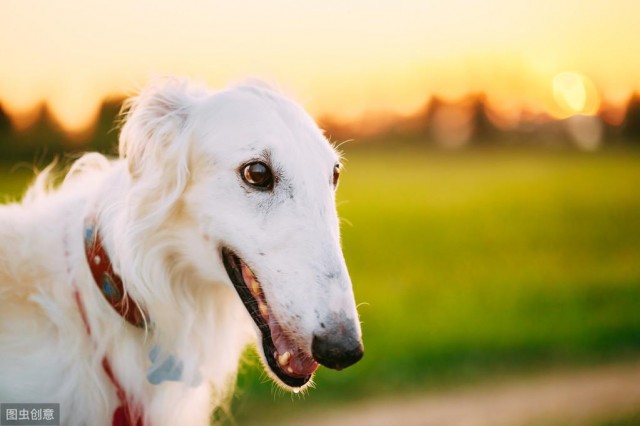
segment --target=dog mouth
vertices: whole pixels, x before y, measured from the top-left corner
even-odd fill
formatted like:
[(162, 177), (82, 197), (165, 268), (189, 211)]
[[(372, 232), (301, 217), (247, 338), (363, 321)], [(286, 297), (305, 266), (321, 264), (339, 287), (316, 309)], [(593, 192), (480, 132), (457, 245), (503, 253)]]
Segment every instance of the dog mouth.
[(261, 333), (263, 353), (269, 368), (283, 383), (294, 388), (299, 388), (307, 384), (319, 365), (308, 352), (298, 345), (292, 335), (280, 325), (270, 308), (260, 283), (251, 269), (234, 252), (227, 248), (222, 248), (222, 257), (225, 268), (239, 296)]

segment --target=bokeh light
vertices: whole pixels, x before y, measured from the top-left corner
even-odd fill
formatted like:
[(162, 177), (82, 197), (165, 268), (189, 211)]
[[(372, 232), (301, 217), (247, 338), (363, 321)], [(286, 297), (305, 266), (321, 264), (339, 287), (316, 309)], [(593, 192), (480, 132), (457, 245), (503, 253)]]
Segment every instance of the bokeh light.
[(559, 118), (563, 118), (578, 114), (593, 115), (598, 113), (600, 105), (600, 97), (596, 88), (592, 81), (586, 76), (576, 72), (563, 72), (554, 76), (552, 83), (553, 95), (559, 109), (553, 111), (554, 115)]

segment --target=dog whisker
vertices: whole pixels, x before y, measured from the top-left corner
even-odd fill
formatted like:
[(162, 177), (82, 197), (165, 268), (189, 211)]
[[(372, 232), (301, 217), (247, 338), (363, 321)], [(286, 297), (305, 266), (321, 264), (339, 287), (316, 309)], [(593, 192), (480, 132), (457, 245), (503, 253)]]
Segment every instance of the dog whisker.
[(345, 224), (351, 227), (353, 227), (354, 226), (352, 222), (349, 220), (343, 217), (339, 217), (340, 224)]

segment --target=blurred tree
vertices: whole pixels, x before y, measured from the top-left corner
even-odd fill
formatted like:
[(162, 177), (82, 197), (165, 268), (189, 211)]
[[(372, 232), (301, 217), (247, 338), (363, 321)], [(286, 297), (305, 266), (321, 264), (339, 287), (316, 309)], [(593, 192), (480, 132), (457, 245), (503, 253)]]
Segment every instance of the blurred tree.
[(9, 118), (0, 104), (0, 160), (8, 159), (9, 155), (9, 141), (11, 137), (11, 123)]
[(123, 99), (109, 99), (102, 104), (98, 119), (93, 132), (93, 137), (89, 142), (87, 146), (87, 150), (97, 151), (109, 156), (113, 156), (117, 155), (117, 142), (119, 131), (119, 127), (117, 122)]
[(484, 94), (478, 94), (480, 95), (470, 96), (469, 101), (471, 104), (471, 108), (473, 135), (472, 143), (480, 146), (484, 146), (496, 143), (499, 139), (501, 133), (493, 123), (490, 118), (486, 103), (486, 98)]
[(640, 143), (640, 95), (634, 94), (629, 101), (626, 116), (622, 126), (622, 136), (627, 140), (633, 143)]
[(3, 138), (10, 133), (11, 129), (11, 122), (8, 115), (7, 115), (2, 106), (2, 104), (0, 104), (0, 137)]
[(20, 161), (24, 161), (38, 166), (42, 166), (48, 163), (54, 158), (61, 155), (64, 151), (64, 144), (65, 136), (55, 122), (44, 103), (40, 107), (33, 125), (27, 129), (22, 131), (12, 131), (10, 128), (8, 132), (2, 134), (2, 144), (0, 148), (1, 155), (0, 160), (13, 163)]
[(119, 98), (105, 102), (102, 106), (96, 123), (91, 131), (87, 132), (83, 139), (72, 139), (57, 123), (45, 104), (41, 105), (33, 125), (26, 129), (19, 131), (12, 131), (10, 119), (0, 106), (0, 161), (10, 163), (22, 161), (41, 167), (52, 161), (55, 157), (60, 158), (68, 154), (74, 155), (81, 152), (92, 151), (98, 151), (111, 156), (117, 155), (117, 119), (122, 101)]
[(323, 115), (317, 119), (318, 126), (322, 129), (324, 134), (330, 141), (334, 141), (339, 142), (346, 139), (349, 139), (353, 137), (353, 129), (349, 126), (330, 115)]
[(65, 136), (62, 130), (55, 121), (46, 104), (42, 104), (39, 109), (37, 114), (37, 118), (32, 126), (25, 130), (18, 132), (11, 132), (12, 136), (10, 140), (10, 149), (15, 161), (26, 161), (41, 167), (51, 162), (54, 158), (62, 156), (64, 152)]

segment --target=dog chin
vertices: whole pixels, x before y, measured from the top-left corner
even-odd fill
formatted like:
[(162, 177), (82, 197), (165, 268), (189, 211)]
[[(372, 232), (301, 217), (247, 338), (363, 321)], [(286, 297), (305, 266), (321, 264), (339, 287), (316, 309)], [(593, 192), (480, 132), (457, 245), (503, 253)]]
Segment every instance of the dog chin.
[[(288, 377), (281, 367), (277, 366), (273, 369), (272, 365), (277, 362), (276, 357), (268, 357), (265, 353), (263, 344), (257, 344), (256, 348), (259, 355), (260, 361), (265, 371), (272, 381), (282, 389), (296, 393), (303, 391), (310, 387), (313, 387), (313, 380), (314, 372), (302, 378)], [(262, 333), (258, 332), (257, 335), (259, 342), (263, 339)]]
[(280, 325), (267, 300), (258, 279), (253, 272), (235, 252), (224, 247), (221, 251), (223, 262), (232, 283), (245, 307), (251, 316), (258, 330), (258, 349), (266, 369), (275, 382), (288, 389), (297, 390), (304, 387), (309, 383), (318, 367), (318, 363), (305, 348), (301, 347), (293, 337), (291, 332)]

